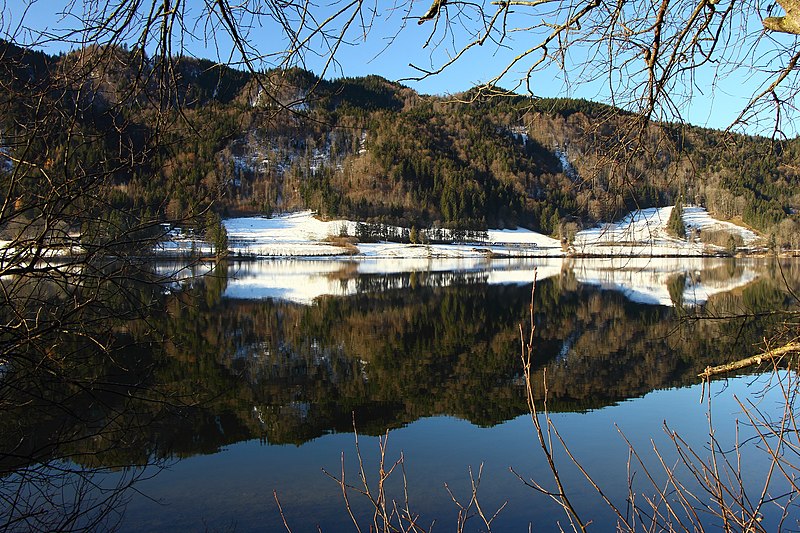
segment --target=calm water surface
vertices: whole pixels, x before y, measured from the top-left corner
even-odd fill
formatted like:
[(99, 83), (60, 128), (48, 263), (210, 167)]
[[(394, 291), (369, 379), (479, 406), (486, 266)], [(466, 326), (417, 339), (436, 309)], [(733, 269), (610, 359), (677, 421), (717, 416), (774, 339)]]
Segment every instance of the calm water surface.
[[(545, 396), (542, 376), (547, 375), (547, 405), (555, 425), (573, 452), (615, 502), (625, 506), (628, 450), (622, 432), (654, 467), (653, 441), (668, 463), (676, 459), (664, 423), (702, 451), (708, 440), (707, 404), (703, 403), (696, 375), (705, 367), (755, 353), (766, 332), (774, 330), (782, 318), (762, 312), (795, 306), (789, 289), (800, 286), (800, 263), (747, 260), (663, 259), (659, 260), (354, 262), (346, 261), (270, 261), (228, 264), (206, 279), (185, 279), (162, 290), (165, 313), (156, 320), (170, 340), (166, 345), (135, 342), (125, 350), (148, 363), (147, 383), (159, 392), (159, 401), (130, 402), (132, 422), (103, 437), (116, 444), (89, 460), (80, 458), (92, 445), (73, 445), (73, 465), (114, 469), (100, 474), (107, 484), (144, 473), (121, 498), (114, 526), (124, 531), (278, 530), (284, 527), (272, 491), (277, 493), (292, 531), (354, 531), (338, 486), (322, 469), (340, 476), (343, 462), (348, 481), (359, 484), (353, 424), (355, 420), (367, 475), (374, 483), (378, 467), (378, 435), (388, 434), (387, 463), (403, 455), (411, 508), (436, 530), (453, 531), (458, 510), (444, 484), (465, 504), (470, 498), (470, 472), (483, 471), (478, 496), (487, 514), (508, 502), (492, 526), (498, 531), (557, 531), (567, 518), (550, 499), (529, 489), (510, 470), (553, 487), (528, 414), (519, 357), (519, 323), (527, 324), (534, 268), (537, 272), (534, 394), (541, 407)], [(729, 447), (734, 441), (734, 419), (743, 417), (734, 396), (745, 397), (770, 378), (747, 376), (713, 383), (714, 422), (718, 438)], [(613, 528), (613, 517), (562, 452), (556, 456), (574, 504), (603, 530)], [(767, 469), (762, 454), (745, 455), (743, 473), (755, 480)], [(352, 493), (351, 502), (358, 518), (371, 516), (365, 500)], [(403, 500), (402, 479), (396, 473), (388, 484), (390, 497)], [(766, 410), (780, 403), (771, 393), (758, 399)], [(47, 428), (33, 425), (31, 439), (43, 438)], [(135, 338), (141, 330), (131, 326), (126, 333)], [(160, 272), (175, 270), (175, 265), (159, 265)]]

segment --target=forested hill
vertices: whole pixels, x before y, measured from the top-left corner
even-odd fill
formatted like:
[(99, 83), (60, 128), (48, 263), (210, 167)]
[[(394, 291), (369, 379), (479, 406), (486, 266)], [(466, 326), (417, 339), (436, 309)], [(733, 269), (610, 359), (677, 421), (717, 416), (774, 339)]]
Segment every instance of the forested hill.
[[(52, 57), (0, 42), (0, 75), (33, 95), (46, 86), (49, 110), (56, 109), (65, 127), (34, 128), (43, 107), (30, 100), (3, 98), (0, 126), (0, 174), (25, 173), (37, 167), (66, 175), (76, 170), (107, 176), (102, 191), (111, 216), (179, 218), (209, 206), (221, 215), (268, 213), (303, 208), (314, 208), (324, 215), (421, 227), (525, 227), (557, 236), (566, 224), (581, 226), (618, 218), (630, 209), (682, 202), (703, 204), (719, 218), (735, 219), (784, 241), (797, 231), (800, 196), (798, 185), (799, 140), (777, 141), (679, 125), (643, 124), (634, 116), (611, 107), (582, 100), (511, 97), (480, 98), (470, 93), (446, 97), (428, 96), (376, 76), (328, 81), (302, 70), (269, 71), (257, 76), (194, 58), (176, 58), (171, 68), (152, 66), (136, 50), (95, 48)], [(84, 84), (56, 83), (65, 72), (78, 70), (92, 54), (111, 54), (117, 67), (86, 74)], [(16, 152), (32, 134), (42, 149)], [(81, 142), (77, 146), (73, 122), (77, 119)], [(153, 80), (170, 79), (169, 91)], [(52, 154), (71, 154), (57, 161)]]

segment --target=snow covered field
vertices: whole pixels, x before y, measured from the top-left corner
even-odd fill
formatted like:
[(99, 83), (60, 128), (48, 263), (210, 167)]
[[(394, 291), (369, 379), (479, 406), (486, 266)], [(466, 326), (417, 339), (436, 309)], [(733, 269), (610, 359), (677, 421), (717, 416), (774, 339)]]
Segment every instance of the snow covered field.
[[(343, 220), (322, 221), (314, 217), (310, 210), (272, 218), (257, 217), (230, 219), (224, 221), (228, 233), (229, 249), (236, 255), (266, 257), (305, 256), (303, 257), (346, 255), (354, 251), (327, 241), (345, 233), (349, 235), (356, 235), (356, 222)], [(367, 258), (416, 258), (483, 257), (491, 254), (513, 256), (563, 256), (560, 241), (535, 232), (520, 229), (512, 231), (490, 230), (488, 242), (479, 244), (449, 244), (417, 245), (386, 242), (357, 244), (357, 256)]]
[[(315, 218), (311, 210), (270, 218), (253, 217), (229, 219), (224, 221), (228, 233), (229, 247), (235, 256), (268, 257), (304, 257), (350, 255), (360, 258), (407, 258), (412, 259), (502, 257), (560, 257), (571, 255), (608, 257), (694, 256), (713, 255), (722, 249), (698, 241), (674, 238), (667, 234), (666, 227), (672, 207), (664, 207), (635, 211), (616, 223), (607, 224), (578, 232), (570, 249), (565, 251), (560, 241), (529, 230), (488, 230), (488, 240), (482, 243), (418, 245), (385, 242), (367, 243), (345, 246), (334, 242), (339, 235), (356, 235), (356, 222), (344, 220), (324, 221)], [(753, 246), (759, 237), (750, 230), (711, 217), (702, 207), (687, 206), (682, 217), (689, 233), (720, 231), (738, 236), (746, 246)]]
[[(601, 256), (631, 256), (635, 257), (654, 256), (689, 256), (712, 255), (722, 249), (691, 239), (679, 239), (668, 235), (666, 228), (673, 206), (661, 208), (653, 208), (635, 211), (617, 222), (578, 232), (573, 245), (574, 252), (580, 255)], [(754, 232), (731, 223), (712, 218), (705, 209), (695, 206), (684, 207), (683, 219), (687, 234), (691, 235), (697, 229), (700, 233), (714, 231), (724, 232), (739, 237), (746, 246), (753, 246), (759, 238)]]

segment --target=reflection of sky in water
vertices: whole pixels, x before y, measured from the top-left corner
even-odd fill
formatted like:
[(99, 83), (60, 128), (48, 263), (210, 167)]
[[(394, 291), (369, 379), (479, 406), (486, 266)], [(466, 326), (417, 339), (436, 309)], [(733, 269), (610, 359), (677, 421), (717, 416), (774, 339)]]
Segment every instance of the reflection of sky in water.
[[(437, 273), (429, 277), (418, 277), (414, 282), (441, 285), (448, 285), (465, 276), (492, 284), (515, 283), (523, 284), (532, 282), (534, 267), (540, 280), (570, 271), (578, 282), (620, 292), (633, 302), (669, 306), (674, 304), (668, 285), (676, 276), (684, 275), (683, 305), (701, 305), (710, 297), (748, 284), (758, 276), (753, 261), (739, 260), (734, 268), (731, 260), (703, 258), (531, 259), (489, 260), (460, 258), (447, 260), (400, 259), (364, 260), (273, 260), (237, 263), (231, 266), (225, 297), (235, 299), (257, 299), (270, 298), (307, 304), (322, 295), (343, 296), (352, 295), (364, 290), (364, 284), (358, 282), (358, 276), (386, 274)], [(402, 288), (404, 281), (397, 277), (394, 285), (388, 280), (383, 289)]]
[[(337, 375), (321, 360), (330, 352), (318, 351), (316, 329), (310, 329), (307, 343), (299, 342), (284, 354), (280, 354), (283, 338), (267, 344), (256, 334), (236, 353), (237, 365), (231, 366), (240, 372), (239, 358), (261, 368), (255, 355), (264, 356), (263, 369), (284, 362), (286, 381), (253, 381), (256, 386), (276, 385), (282, 392), (295, 390), (299, 393), (286, 395), (279, 407), (296, 415), (286, 418), (302, 420), (328, 399), (344, 406), (332, 411), (345, 425), (325, 425), (315, 435), (323, 435), (301, 445), (270, 445), (257, 439), (228, 445), (217, 454), (183, 458), (152, 480), (136, 486), (148, 497), (156, 499), (161, 505), (138, 495), (130, 505), (121, 530), (236, 530), (238, 531), (279, 531), (284, 530), (271, 492), (277, 489), (292, 531), (353, 531), (338, 486), (320, 471), (324, 468), (338, 476), (342, 452), (345, 454), (348, 480), (357, 483), (358, 466), (351, 434), (324, 434), (330, 427), (346, 427), (351, 403), (358, 405), (371, 386), (393, 390), (397, 374), (387, 371), (385, 381), (352, 380), (366, 388), (349, 396), (345, 388), (311, 402), (301, 393), (296, 371), (306, 364), (332, 383)], [(353, 294), (360, 290), (386, 290), (400, 283), (448, 284), (464, 277), (489, 283), (530, 283), (536, 265), (540, 279), (559, 275), (568, 293), (575, 284), (586, 283), (625, 293), (628, 298), (644, 302), (644, 295), (654, 295), (671, 303), (668, 286), (681, 274), (685, 298), (688, 290), (722, 292), (746, 284), (764, 264), (716, 259), (460, 261), (460, 273), (451, 273), (452, 262), (288, 260), (230, 264), (226, 298), (276, 298), (309, 303), (320, 294)], [(436, 518), (435, 532), (455, 530), (456, 508), (442, 485), (446, 482), (461, 499), (469, 500), (469, 467), (476, 471), (484, 463), (481, 504), (491, 514), (506, 499), (510, 501), (495, 523), (495, 531), (526, 531), (530, 521), (534, 531), (557, 531), (556, 519), (562, 526), (569, 525), (559, 508), (545, 496), (534, 494), (509, 472), (510, 467), (553, 488), (529, 416), (516, 416), (519, 410), (505, 418), (515, 417), (487, 429), (453, 417), (432, 416), (391, 432), (388, 460), (405, 453), (412, 509), (421, 514), (425, 528)], [(572, 450), (615, 502), (625, 507), (628, 451), (615, 423), (654, 466), (651, 437), (671, 464), (674, 453), (662, 427), (665, 419), (705, 457), (707, 439), (706, 407), (700, 400), (700, 386), (647, 393), (644, 397), (584, 413), (554, 413), (553, 420)], [(574, 357), (573, 337), (549, 339), (556, 365), (551, 367), (551, 398), (580, 397), (579, 405), (602, 405), (597, 391), (582, 398), (569, 379), (561, 390), (556, 391), (560, 373), (571, 371), (583, 377), (615, 371), (613, 363), (628, 359), (613, 351), (605, 354), (591, 336), (578, 354), (596, 358), (582, 367), (583, 360)], [(560, 471), (585, 518), (597, 521), (598, 532), (607, 530), (612, 518), (566, 457), (559, 454)], [(727, 380), (728, 389), (714, 399), (717, 436), (725, 449), (732, 449), (733, 427), (730, 414), (740, 411), (732, 395), (744, 397), (752, 377)], [(457, 407), (446, 410), (441, 406), (457, 396), (466, 404), (482, 395), (474, 381), (449, 389), (441, 385), (429, 385), (443, 392), (424, 414), (408, 412), (408, 419), (446, 412), (460, 413)], [(438, 357), (458, 356), (465, 375), (474, 376), (486, 367), (480, 341), (477, 349), (436, 352)], [(238, 313), (229, 315), (240, 325), (247, 322), (249, 310), (291, 309), (299, 314), (309, 310), (274, 302), (227, 302)], [(643, 372), (630, 374), (634, 390), (648, 390), (645, 376), (664, 360), (658, 357), (633, 359), (633, 367)], [(371, 481), (376, 480), (377, 438), (361, 436), (361, 447)], [(260, 410), (270, 408), (256, 393), (251, 400), (248, 390), (236, 400), (246, 409), (247, 415), (266, 424)], [(745, 453), (744, 467), (748, 475), (759, 477), (767, 470), (763, 456), (752, 459)], [(498, 293), (504, 302), (512, 293), (522, 293), (523, 301), (530, 293), (520, 287), (480, 287), (479, 293)], [(419, 369), (428, 345), (412, 356), (397, 360)], [(364, 517), (370, 513), (355, 494), (352, 495), (355, 511)], [(363, 360), (338, 372), (365, 372)], [(583, 321), (595, 325), (596, 313), (588, 307)], [(263, 333), (272, 327), (269, 322), (256, 324), (252, 332)], [(594, 300), (620, 302), (622, 298), (607, 293)], [(382, 325), (393, 320), (392, 307), (378, 321)], [(768, 395), (762, 406), (779, 406), (774, 395)], [(651, 315), (674, 315), (670, 309), (651, 309)], [(763, 524), (767, 530), (777, 530), (769, 515)], [(396, 482), (390, 497), (403, 498)], [(502, 407), (489, 401), (483, 407)], [(630, 313), (638, 317), (639, 305)], [(574, 386), (581, 386), (582, 380), (575, 378)], [(646, 479), (640, 470), (636, 480)], [(616, 374), (607, 383), (613, 385)]]
[[(353, 531), (337, 485), (322, 473), (321, 468), (338, 475), (341, 470), (340, 456), (344, 452), (349, 482), (357, 483), (357, 466), (352, 434), (329, 434), (300, 446), (269, 446), (254, 440), (229, 446), (216, 455), (187, 458), (137, 488), (163, 505), (137, 496), (129, 506), (122, 531), (229, 529), (240, 531), (273, 531), (284, 530), (271, 492), (277, 489), (288, 521), (294, 531), (315, 531), (318, 524), (326, 532)], [(491, 513), (506, 499), (510, 501), (493, 526), (499, 531), (525, 531), (530, 521), (535, 531), (557, 531), (556, 519), (565, 524), (567, 519), (549, 499), (526, 488), (509, 471), (509, 466), (525, 477), (532, 477), (552, 487), (529, 416), (522, 416), (491, 428), (480, 428), (455, 418), (437, 417), (420, 420), (408, 426), (391, 432), (387, 456), (392, 462), (402, 452), (405, 456), (412, 509), (421, 514), (426, 527), (435, 518), (438, 531), (455, 531), (456, 508), (442, 485), (446, 482), (460, 499), (469, 500), (468, 467), (477, 470), (483, 462), (483, 478), (479, 492), (484, 510)], [(621, 429), (659, 474), (649, 439), (654, 439), (669, 465), (675, 457), (662, 426), (664, 419), (704, 457), (707, 438), (706, 405), (700, 401), (700, 386), (687, 388), (653, 392), (642, 398), (587, 413), (557, 413), (551, 418), (571, 449), (617, 504), (625, 507), (627, 448), (615, 425)], [(611, 517), (563, 454), (556, 454), (562, 476), (584, 518), (608, 525)], [(724, 448), (729, 449), (734, 437), (730, 416), (740, 411), (732, 395), (743, 396), (753, 377), (729, 380), (723, 393), (713, 397), (717, 436)], [(370, 480), (375, 480), (378, 451), (377, 438), (362, 436), (359, 440)], [(754, 459), (745, 452), (743, 463), (746, 476), (758, 476), (767, 471), (763, 454)], [(772, 392), (760, 402), (762, 408), (781, 404)], [(363, 500), (352, 495), (355, 511), (367, 517)], [(775, 531), (774, 517), (768, 514), (763, 526)], [(392, 484), (393, 498), (402, 499), (399, 485)], [(714, 392), (719, 392), (723, 385), (715, 383)], [(643, 483), (644, 475), (640, 471), (636, 479)]]

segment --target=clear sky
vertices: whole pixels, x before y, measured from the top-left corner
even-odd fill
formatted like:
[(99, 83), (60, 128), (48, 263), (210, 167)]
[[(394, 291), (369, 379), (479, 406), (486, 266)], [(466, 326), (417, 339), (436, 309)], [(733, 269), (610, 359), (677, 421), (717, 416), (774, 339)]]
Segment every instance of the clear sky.
[[(419, 26), (416, 19), (430, 6), (430, 0), (412, 2), (411, 7), (394, 8), (392, 3), (379, 2), (364, 10), (367, 16), (378, 6), (366, 37), (356, 23), (347, 33), (345, 43), (336, 52), (336, 62), (325, 74), (328, 78), (377, 74), (392, 80), (398, 80), (422, 93), (445, 95), (463, 91), (495, 76), (535, 36), (525, 32), (510, 35), (501, 47), (490, 41), (475, 47), (441, 73), (421, 81), (408, 79), (420, 75), (409, 63), (431, 70), (438, 67), (455, 53), (464, 36), (456, 31), (447, 35), (443, 40), (427, 43), (433, 26), (432, 20)], [(676, 90), (674, 101), (683, 118), (694, 124), (718, 128), (727, 128), (762, 83), (756, 71), (740, 68), (729, 73), (719, 70), (719, 65), (711, 65), (692, 79), (692, 83)], [(75, 19), (58, 14), (58, 9), (70, 3), (65, 0), (5, 0), (3, 9), (2, 30), (5, 35), (14, 34), (19, 41), (31, 38), (18, 30), (20, 23), (29, 28), (53, 30), (75, 24)], [(559, 96), (585, 98), (606, 103), (620, 103), (610, 101), (609, 80), (582, 83), (578, 70), (568, 67), (563, 70), (552, 68), (536, 74), (530, 86), (536, 96), (554, 97)], [(217, 40), (219, 47), (207, 41), (187, 39), (184, 43), (192, 54), (201, 57), (224, 60), (231, 55), (223, 31), (205, 32)], [(253, 27), (246, 38), (255, 51), (271, 52), (283, 49), (283, 44), (275, 27), (266, 24)], [(301, 64), (319, 74), (325, 63), (326, 54), (306, 53)], [(752, 122), (745, 129), (752, 133), (769, 133), (764, 124), (775, 123), (768, 108), (760, 126)], [(777, 70), (780, 65), (773, 66), (769, 55), (749, 50), (750, 57), (759, 57), (765, 64), (760, 65), (760, 69)], [(567, 65), (585, 63), (581, 49), (575, 49), (564, 58)], [(504, 78), (502, 85), (511, 88), (520, 74), (519, 70)], [(783, 123), (784, 129), (796, 133), (794, 125)], [(61, 45), (51, 44), (46, 50), (56, 52)], [(204, 33), (204, 28), (189, 27), (196, 34)], [(766, 40), (758, 45), (775, 47), (775, 43)], [(760, 20), (754, 20), (755, 32), (760, 28)], [(691, 84), (691, 99), (684, 97)], [(78, 9), (83, 9), (84, 2), (78, 1)]]

